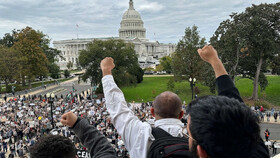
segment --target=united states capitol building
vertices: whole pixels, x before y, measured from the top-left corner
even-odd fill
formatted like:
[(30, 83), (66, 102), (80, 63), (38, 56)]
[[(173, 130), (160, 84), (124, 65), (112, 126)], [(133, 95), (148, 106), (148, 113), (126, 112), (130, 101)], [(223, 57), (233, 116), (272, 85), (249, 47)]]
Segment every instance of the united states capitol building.
[(54, 41), (53, 44), (54, 47), (62, 52), (62, 56), (66, 59), (64, 61), (61, 57), (57, 57), (58, 61), (57, 63), (59, 67), (63, 70), (67, 69), (67, 63), (71, 61), (73, 64), (73, 69), (77, 68), (77, 63), (80, 49), (81, 50), (87, 49), (87, 44), (96, 40), (120, 39), (123, 39), (124, 41), (133, 43), (135, 46), (135, 50), (138, 57), (138, 61), (141, 68), (154, 67), (159, 64), (159, 60), (161, 57), (168, 56), (172, 53), (175, 52), (176, 46), (175, 44), (164, 44), (157, 41), (152, 41), (146, 38), (146, 30), (144, 27), (144, 23), (142, 19), (140, 14), (136, 11), (134, 7), (133, 0), (129, 0), (129, 8), (123, 15), (119, 30), (119, 37), (97, 38), (82, 38), (67, 40)]

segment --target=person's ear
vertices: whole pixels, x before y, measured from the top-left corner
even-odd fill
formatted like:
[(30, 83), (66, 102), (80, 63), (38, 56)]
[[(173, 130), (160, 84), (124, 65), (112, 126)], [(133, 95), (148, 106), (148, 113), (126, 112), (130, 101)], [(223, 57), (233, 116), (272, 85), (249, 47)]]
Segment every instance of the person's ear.
[(155, 117), (154, 108), (152, 106), (150, 110), (152, 115), (154, 117)]
[(208, 158), (208, 156), (205, 150), (199, 145), (197, 145), (197, 154), (199, 158)]
[(179, 120), (181, 120), (184, 114), (184, 111), (182, 109), (179, 114)]

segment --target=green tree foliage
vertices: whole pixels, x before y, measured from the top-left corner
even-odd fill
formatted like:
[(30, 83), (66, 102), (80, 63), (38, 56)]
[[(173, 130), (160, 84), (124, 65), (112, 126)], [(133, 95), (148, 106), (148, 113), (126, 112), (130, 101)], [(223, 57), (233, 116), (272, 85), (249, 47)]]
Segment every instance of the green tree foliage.
[(50, 39), (47, 35), (40, 31), (37, 31), (37, 32), (40, 36), (41, 37), (40, 42), (40, 46), (43, 50), (43, 51), (46, 56), (48, 60), (47, 65), (48, 71), (50, 72), (50, 76), (53, 78), (59, 78), (60, 75), (59, 70), (60, 72), (59, 66), (54, 62), (56, 62), (59, 60), (55, 57), (58, 57), (64, 59), (64, 57), (62, 55), (61, 51), (56, 49), (52, 48), (49, 47), (50, 43)]
[(2, 45), (8, 47), (12, 47), (15, 41), (14, 42), (14, 38), (13, 35), (17, 32), (14, 30), (13, 29), (12, 34), (8, 33), (5, 34), (3, 38), (4, 39), (0, 39), (0, 45)]
[(27, 27), (19, 31), (14, 34), (15, 43), (12, 47), (17, 51), (17, 55), (20, 61), (20, 68), (22, 79), (23, 86), (25, 83), (25, 77), (26, 75), (29, 82), (29, 86), (31, 89), (31, 81), (35, 76), (39, 76), (43, 75), (45, 76), (48, 71), (47, 66), (48, 60), (43, 50), (40, 46), (41, 36), (34, 30), (30, 27)]
[(18, 75), (19, 71), (18, 70), (18, 60), (17, 55), (14, 49), (6, 47), (2, 45), (0, 45), (0, 80), (5, 82), (6, 88), (7, 91), (8, 89), (8, 84), (15, 80)]
[(174, 90), (175, 86), (174, 82), (174, 78), (172, 77), (171, 77), (168, 82), (167, 85), (167, 89), (171, 90), (172, 92)]
[(128, 71), (130, 74), (136, 77), (137, 83), (141, 83), (143, 81), (143, 77), (144, 73), (143, 69), (141, 68), (137, 65), (135, 65), (135, 67), (130, 68)]
[(206, 44), (205, 39), (206, 38), (200, 38), (197, 25), (192, 27), (192, 28), (189, 27), (185, 29), (185, 36), (178, 42), (177, 47), (175, 52), (172, 56), (172, 69), (174, 74), (175, 80), (179, 80), (186, 79), (191, 78), (189, 77), (200, 79), (200, 81), (203, 77), (201, 72), (203, 68), (204, 63), (200, 58), (197, 52), (197, 49), (202, 47)]
[(162, 57), (160, 60), (160, 66), (162, 69), (162, 71), (166, 71), (168, 74), (172, 73), (172, 65), (171, 67), (172, 63), (172, 58), (169, 56), (164, 56), (166, 57)]
[(70, 71), (68, 70), (64, 70), (64, 74), (65, 78), (68, 78), (70, 75)]
[[(253, 5), (249, 7), (243, 12), (239, 14), (235, 13), (231, 14), (231, 18), (222, 22), (211, 39), (211, 43), (217, 50), (221, 59), (230, 75), (234, 78), (237, 73), (242, 74), (242, 76), (253, 80), (254, 86), (252, 97), (253, 101), (258, 99), (258, 84), (263, 91), (268, 84), (268, 82), (264, 73), (268, 71), (267, 69), (270, 63), (276, 63), (271, 61), (271, 59), (275, 59), (277, 53), (279, 53), (280, 33), (280, 23), (279, 19), (280, 15), (280, 3), (275, 4), (267, 4)], [(276, 66), (270, 65), (272, 68)]]
[(71, 70), (73, 66), (73, 63), (70, 61), (69, 61), (66, 66), (67, 66), (68, 70)]
[(51, 75), (50, 76), (54, 79), (56, 79), (60, 78), (60, 69), (58, 65), (53, 63), (52, 64), (48, 64), (48, 69)]
[(275, 55), (272, 59), (272, 61), (270, 65), (270, 66), (272, 70), (272, 74), (280, 75), (280, 54)]
[(276, 53), (279, 53), (280, 33), (280, 23), (279, 19), (280, 15), (280, 2), (275, 4), (266, 4), (254, 5), (248, 8), (242, 13), (231, 16), (241, 29), (239, 29), (240, 33), (239, 32), (240, 37), (243, 41), (243, 47), (247, 49), (241, 57), (240, 60), (240, 66), (241, 68), (239, 72), (244, 76), (250, 78), (254, 80), (254, 87), (252, 95), (253, 100), (258, 100), (258, 85), (260, 84), (262, 90), (266, 88), (267, 83), (267, 79), (263, 73), (267, 71), (268, 64), (270, 59), (274, 57)]
[[(134, 45), (130, 43), (126, 43), (122, 40), (117, 40), (111, 39), (106, 41), (96, 40), (89, 44), (86, 50), (82, 50), (79, 57), (80, 65), (87, 70), (83, 76), (82, 75), (83, 80), (90, 79), (92, 85), (96, 85), (100, 83), (102, 77), (102, 73), (100, 67), (100, 63), (103, 58), (108, 57), (113, 57), (116, 66), (113, 72), (114, 78), (117, 84), (121, 86), (134, 84), (141, 81), (141, 74), (138, 63), (138, 59), (134, 49)], [(139, 75), (137, 75), (136, 71), (139, 71)]]
[(241, 48), (242, 46), (240, 39), (239, 31), (237, 30), (241, 29), (238, 24), (235, 23), (235, 21), (229, 19), (222, 22), (211, 39), (210, 38), (210, 42), (218, 52), (219, 56), (224, 64), (225, 67), (234, 82), (234, 79), (237, 74), (237, 70), (239, 62), (241, 52), (240, 51), (241, 49), (244, 50), (244, 48)]

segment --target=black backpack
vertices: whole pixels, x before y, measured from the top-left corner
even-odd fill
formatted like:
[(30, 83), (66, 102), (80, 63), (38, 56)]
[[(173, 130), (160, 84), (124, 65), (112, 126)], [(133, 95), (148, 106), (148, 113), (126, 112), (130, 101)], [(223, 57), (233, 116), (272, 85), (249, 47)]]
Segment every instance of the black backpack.
[(152, 127), (152, 134), (155, 138), (149, 150), (147, 157), (150, 158), (186, 158), (193, 157), (190, 155), (192, 155), (189, 150), (188, 141), (188, 139), (184, 137), (174, 137), (162, 129), (160, 128), (156, 128)]

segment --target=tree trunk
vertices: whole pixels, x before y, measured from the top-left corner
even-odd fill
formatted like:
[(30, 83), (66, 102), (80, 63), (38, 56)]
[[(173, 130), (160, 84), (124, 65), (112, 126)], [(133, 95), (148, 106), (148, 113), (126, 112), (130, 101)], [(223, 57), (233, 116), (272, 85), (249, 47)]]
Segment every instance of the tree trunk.
[(261, 68), (263, 61), (263, 57), (261, 54), (257, 67), (257, 69), (254, 80), (254, 85), (252, 97), (251, 99), (253, 100), (257, 100), (258, 98), (258, 89), (259, 77)]
[(28, 79), (29, 85), (29, 89), (31, 89), (32, 88), (31, 83), (31, 79), (30, 78)]
[(240, 52), (238, 46), (236, 49), (236, 62), (232, 69), (233, 73), (232, 74), (232, 81), (235, 82), (236, 70), (239, 62)]
[(22, 86), (25, 86), (26, 85), (25, 80), (25, 75), (21, 74), (22, 80)]
[(6, 94), (8, 92), (8, 88), (9, 82), (8, 83), (7, 79), (5, 79), (6, 90)]

